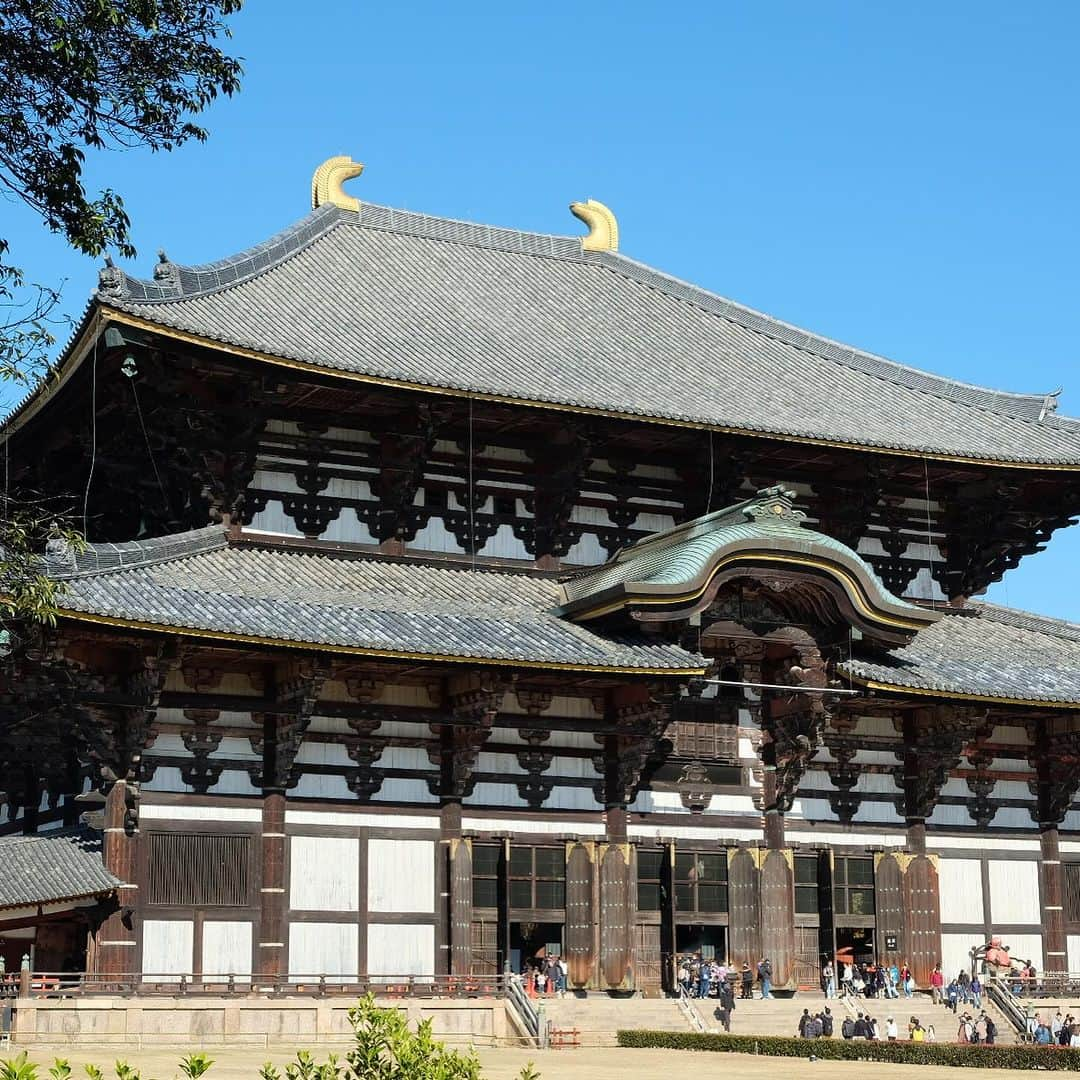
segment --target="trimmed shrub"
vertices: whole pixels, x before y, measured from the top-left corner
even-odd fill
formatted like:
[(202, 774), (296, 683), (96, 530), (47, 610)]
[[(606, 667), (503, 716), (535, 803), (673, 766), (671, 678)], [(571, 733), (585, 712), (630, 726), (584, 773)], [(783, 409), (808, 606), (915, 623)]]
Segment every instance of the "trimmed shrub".
[(787, 1037), (667, 1032), (642, 1030), (622, 1030), (617, 1033), (618, 1045), (624, 1047), (679, 1049), (804, 1058), (814, 1055), (820, 1059), (888, 1062), (907, 1064), (930, 1064), (946, 1066), (1058, 1071), (1080, 1071), (1080, 1049), (1052, 1046), (1014, 1045), (980, 1045), (834, 1038), (806, 1039)]

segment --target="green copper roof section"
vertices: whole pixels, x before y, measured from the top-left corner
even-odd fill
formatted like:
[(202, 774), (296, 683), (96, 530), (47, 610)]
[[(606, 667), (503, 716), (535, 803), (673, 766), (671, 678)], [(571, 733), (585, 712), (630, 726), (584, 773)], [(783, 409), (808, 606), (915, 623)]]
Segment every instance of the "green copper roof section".
[(938, 619), (938, 614), (894, 596), (856, 551), (834, 538), (804, 526), (804, 515), (792, 506), (793, 493), (778, 486), (761, 490), (755, 497), (655, 535), (617, 553), (608, 564), (562, 583), (563, 601), (560, 613), (577, 620), (594, 618), (619, 608), (651, 603), (672, 605), (690, 602), (705, 592), (719, 570), (742, 563), (772, 564), (778, 568), (825, 573), (842, 586), (857, 610), (871, 622), (879, 620), (905, 627), (910, 634)]

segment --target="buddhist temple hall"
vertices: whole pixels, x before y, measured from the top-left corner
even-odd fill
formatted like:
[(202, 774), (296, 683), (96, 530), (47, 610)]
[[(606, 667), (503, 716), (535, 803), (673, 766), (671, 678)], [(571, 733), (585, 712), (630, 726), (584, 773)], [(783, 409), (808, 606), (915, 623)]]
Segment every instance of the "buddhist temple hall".
[(1057, 413), (1055, 395), (1008, 393), (960, 383), (825, 339), (632, 260), (607, 206), (577, 201), (560, 237), (365, 203), (359, 163), (334, 157), (314, 173), (310, 213), (251, 250), (193, 267), (161, 257), (145, 279), (109, 264), (51, 378), (12, 410), (2, 427), (8, 484), (69, 506), (87, 545), (50, 540), (43, 564), (60, 589), (55, 627), (13, 626), (0, 667), (0, 953), (9, 973), (28, 955), (34, 971), (198, 982), (492, 976), (554, 954), (566, 959), (571, 987), (659, 992), (671, 986), (679, 953), (772, 965), (777, 989), (817, 986), (822, 962), (840, 953), (908, 964), (922, 987), (939, 961), (954, 973), (993, 934), (1043, 972), (1080, 971), (1080, 626), (979, 600), (980, 593), (1080, 516), (1080, 421)]

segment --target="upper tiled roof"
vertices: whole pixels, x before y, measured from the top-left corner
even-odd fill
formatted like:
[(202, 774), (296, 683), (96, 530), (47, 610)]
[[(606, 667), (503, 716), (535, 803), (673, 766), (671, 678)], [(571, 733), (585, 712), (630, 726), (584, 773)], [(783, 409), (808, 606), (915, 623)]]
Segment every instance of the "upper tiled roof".
[(681, 648), (632, 635), (619, 638), (599, 635), (551, 614), (560, 597), (557, 581), (532, 575), (392, 562), (378, 557), (348, 558), (299, 550), (229, 545), (222, 529), (209, 528), (172, 537), (120, 545), (95, 545), (76, 556), (51, 558), (50, 571), (66, 583), (59, 604), (64, 611), (171, 629), (383, 654), (619, 671), (681, 671), (701, 669), (704, 661)]
[(0, 838), (0, 909), (86, 898), (111, 893), (121, 882), (106, 870), (102, 863), (100, 837), (82, 830)]
[(324, 205), (285, 233), (237, 257), (193, 269), (160, 263), (153, 281), (138, 281), (113, 268), (105, 272), (98, 299), (108, 307), (205, 339), (327, 369), (415, 385), (786, 437), (1005, 462), (1080, 464), (1080, 421), (1053, 415), (1054, 396), (1010, 394), (976, 387), (907, 367), (811, 334), (644, 266), (615, 252), (582, 252), (579, 239), (517, 232), (363, 204), (358, 213)]
[(1045, 702), (1080, 706), (1080, 625), (981, 602), (973, 602), (958, 611), (947, 609), (942, 620), (920, 632), (910, 645), (890, 651), (888, 659), (877, 664), (858, 659), (844, 667), (857, 679), (887, 686), (979, 698)]

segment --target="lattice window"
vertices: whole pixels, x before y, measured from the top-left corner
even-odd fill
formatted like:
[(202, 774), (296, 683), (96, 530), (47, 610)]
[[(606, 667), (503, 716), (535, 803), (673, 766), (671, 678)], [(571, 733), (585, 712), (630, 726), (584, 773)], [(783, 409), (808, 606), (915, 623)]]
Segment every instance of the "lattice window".
[(1064, 897), (1063, 901), (1064, 913), (1066, 921), (1072, 923), (1080, 923), (1080, 863), (1064, 863), (1063, 867), (1064, 873)]
[(650, 850), (639, 848), (637, 852), (637, 907), (639, 911), (660, 911), (663, 898), (663, 888), (662, 884), (664, 861), (667, 856), (666, 850)]
[(251, 891), (250, 836), (195, 833), (150, 833), (146, 835), (148, 859), (147, 904), (187, 907), (236, 907), (249, 905)]
[(875, 911), (874, 872), (873, 859), (864, 857), (837, 857), (835, 861), (834, 888), (835, 910), (837, 914), (865, 916), (873, 915)]
[(495, 909), (498, 905), (498, 883), (501, 852), (501, 845), (473, 843), (472, 850), (473, 894), (473, 908)]
[(719, 761), (731, 764), (738, 763), (738, 728), (732, 724), (684, 720), (674, 723), (671, 729), (675, 755), (704, 761)]
[(689, 852), (677, 851), (675, 859), (675, 890), (677, 910), (681, 912), (722, 913), (728, 911), (728, 872), (726, 852)]
[(564, 848), (528, 847), (511, 844), (509, 873), (510, 907), (518, 909), (557, 909), (565, 907), (565, 852)]
[(799, 856), (794, 858), (795, 912), (799, 914), (818, 914), (820, 905), (818, 887), (818, 856)]
[(497, 923), (490, 921), (474, 920), (471, 925), (471, 944), (472, 948), (471, 969), (473, 975), (500, 975), (499, 956), (497, 942)]

